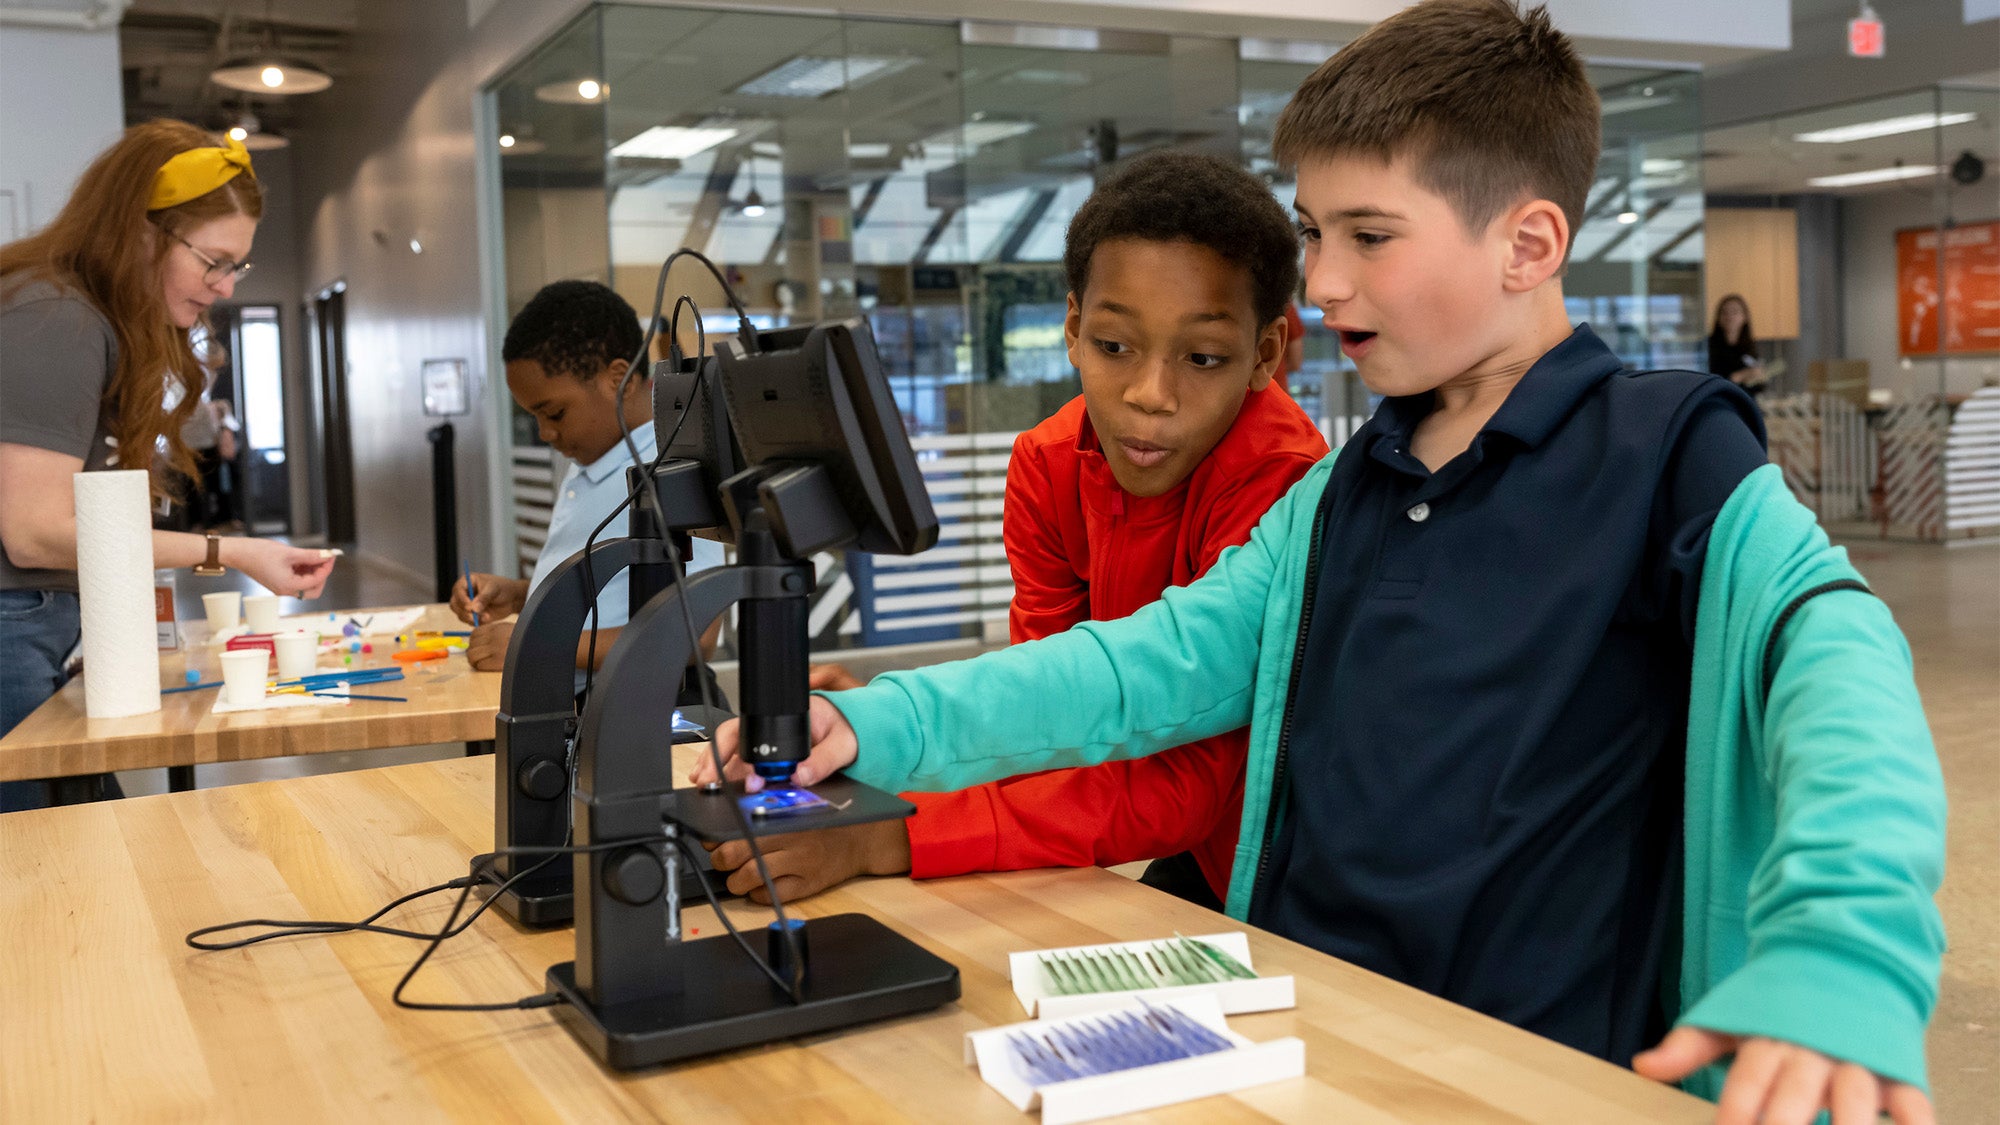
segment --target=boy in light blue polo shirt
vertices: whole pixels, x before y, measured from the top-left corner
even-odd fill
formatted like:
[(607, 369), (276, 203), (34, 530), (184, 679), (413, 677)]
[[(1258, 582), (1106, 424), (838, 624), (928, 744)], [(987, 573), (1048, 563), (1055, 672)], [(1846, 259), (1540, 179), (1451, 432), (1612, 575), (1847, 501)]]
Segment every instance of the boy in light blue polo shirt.
[[(472, 597), (463, 578), (453, 589), (452, 608), (468, 624), (477, 613), (482, 623), (473, 630), (466, 655), (476, 670), (502, 670), (514, 625), (510, 619), (558, 565), (583, 549), (592, 532), (628, 495), (626, 468), (633, 464), (619, 427), (621, 413), (643, 460), (657, 455), (648, 377), (643, 371), (631, 379), (621, 402), (617, 388), (644, 339), (636, 312), (620, 295), (600, 283), (570, 279), (549, 284), (537, 293), (511, 323), (502, 350), (510, 394), (538, 422), (540, 438), (572, 463), (559, 485), (545, 542), (529, 581), (492, 574), (472, 574)], [(601, 667), (629, 613), (628, 576), (622, 571), (602, 587), (597, 602), (598, 623), (593, 659)], [(698, 538), (686, 560), (690, 573), (723, 563), (721, 546)], [(577, 649), (578, 686), (593, 658), (588, 632)], [(622, 518), (607, 528), (600, 538), (624, 535)]]

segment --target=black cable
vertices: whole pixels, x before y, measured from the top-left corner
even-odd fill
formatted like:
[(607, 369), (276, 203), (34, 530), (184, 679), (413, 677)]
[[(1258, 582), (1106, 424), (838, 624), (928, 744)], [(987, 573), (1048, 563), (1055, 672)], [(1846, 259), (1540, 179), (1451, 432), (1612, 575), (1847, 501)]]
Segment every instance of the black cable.
[[(551, 1006), (561, 1000), (557, 993), (547, 992), (500, 1003), (449, 1004), (404, 1000), (403, 992), (417, 973), (445, 940), (462, 932), (517, 882), (567, 855), (638, 843), (642, 841), (620, 841), (615, 845), (598, 845), (593, 847), (529, 848), (508, 848), (474, 859), (472, 868), (474, 879), (463, 886), (444, 927), (428, 936), (428, 944), (397, 983), (391, 994), (392, 1003), (406, 1009), (424, 1011), (460, 1011), (465, 1012), (528, 1009)], [(500, 855), (534, 854), (547, 853), (546, 857), (503, 881), (461, 923), (457, 920), (475, 885), (486, 880), (479, 878), (479, 863), (482, 858), (489, 863)]]
[[(405, 1009), (429, 1011), (499, 1011), (547, 1007), (561, 1001), (558, 993), (541, 993), (507, 1002), (484, 1004), (444, 1004), (405, 1000), (402, 994), (413, 978), (444, 941), (465, 932), (506, 890), (564, 856), (669, 842), (665, 835), (639, 839), (625, 839), (584, 846), (502, 848), (474, 859), (468, 875), (401, 896), (359, 922), (315, 920), (245, 920), (197, 929), (183, 938), (190, 947), (204, 951), (227, 951), (283, 937), (331, 935), (352, 932), (366, 932), (425, 941), (427, 946), (392, 990), (392, 1002)], [(376, 920), (409, 901), (448, 889), (461, 890), (443, 927), (436, 931), (413, 931), (373, 925)], [(492, 882), (491, 861), (503, 855), (544, 857), (504, 880), (462, 921), (459, 917), (474, 888)], [(272, 932), (226, 942), (204, 942), (202, 935), (259, 925), (273, 927)]]
[[(431, 933), (374, 925), (377, 919), (414, 900), (442, 891), (475, 884), (478, 880), (471, 877), (461, 877), (401, 896), (360, 921), (250, 919), (197, 929), (186, 935), (184, 941), (189, 947), (204, 951), (221, 951), (237, 949), (279, 938), (309, 935), (325, 935), (352, 932), (366, 932), (422, 940), (430, 938)], [(198, 940), (209, 934), (259, 926), (272, 928), (271, 932), (223, 942), (211, 942)]]
[[(721, 922), (727, 933), (768, 978), (781, 989), (790, 991), (794, 986), (781, 978), (765, 958), (757, 954), (730, 919), (702, 872), (702, 866), (684, 837), (677, 836), (675, 842), (687, 860), (705, 898)], [(796, 953), (795, 941), (791, 950)]]

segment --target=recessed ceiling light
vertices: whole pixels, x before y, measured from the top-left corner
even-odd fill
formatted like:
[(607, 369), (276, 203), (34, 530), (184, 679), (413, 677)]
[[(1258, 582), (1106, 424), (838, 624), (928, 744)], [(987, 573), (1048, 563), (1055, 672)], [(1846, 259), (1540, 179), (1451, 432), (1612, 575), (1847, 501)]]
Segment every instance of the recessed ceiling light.
[(502, 134), (498, 139), (498, 145), (503, 149), (508, 149), (513, 147), (516, 142), (516, 138), (511, 134)]
[(229, 138), (238, 142), (242, 142), (249, 136), (249, 132), (245, 128), (239, 125), (229, 127), (227, 134)]
[(843, 89), (851, 88), (914, 67), (919, 60), (911, 57), (875, 57), (863, 56), (829, 57), (796, 56), (736, 86), (731, 92), (743, 95), (764, 97), (815, 98)]
[(963, 148), (969, 152), (1034, 131), (1037, 126), (1031, 122), (988, 120), (976, 120), (959, 127), (948, 127), (918, 142), (922, 148)]
[(1847, 187), (1899, 181), (1936, 175), (1941, 169), (1932, 165), (1901, 165), (1880, 169), (1815, 177), (1806, 181), (1811, 187)]
[(1624, 225), (1629, 225), (1637, 223), (1641, 217), (1638, 212), (1632, 210), (1628, 210), (1620, 213), (1617, 217), (1617, 222)]
[(1970, 112), (1943, 113), (1928, 112), (1899, 116), (1796, 134), (1792, 137), (1795, 142), (1819, 144), (1838, 144), (1921, 131), (1970, 122), (1977, 119), (1977, 114)]
[(739, 132), (735, 128), (715, 126), (708, 127), (655, 126), (613, 147), (611, 155), (629, 158), (666, 159), (683, 160), (710, 149), (736, 136)]

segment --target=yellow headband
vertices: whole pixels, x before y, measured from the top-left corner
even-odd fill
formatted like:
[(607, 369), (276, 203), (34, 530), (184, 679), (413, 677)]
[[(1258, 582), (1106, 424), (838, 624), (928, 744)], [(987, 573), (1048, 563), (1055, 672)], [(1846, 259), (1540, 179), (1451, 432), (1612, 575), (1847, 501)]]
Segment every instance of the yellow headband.
[(239, 173), (250, 173), (254, 179), (249, 153), (241, 141), (227, 137), (224, 147), (205, 147), (186, 150), (170, 158), (156, 174), (147, 208), (149, 212), (175, 206), (209, 193), (231, 180)]

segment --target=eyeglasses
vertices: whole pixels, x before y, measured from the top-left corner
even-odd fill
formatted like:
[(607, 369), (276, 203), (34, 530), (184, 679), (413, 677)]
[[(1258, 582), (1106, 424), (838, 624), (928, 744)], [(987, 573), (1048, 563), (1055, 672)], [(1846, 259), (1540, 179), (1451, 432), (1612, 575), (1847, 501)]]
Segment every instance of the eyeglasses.
[(253, 264), (247, 261), (235, 262), (226, 260), (218, 261), (197, 248), (178, 235), (169, 235), (197, 257), (207, 268), (203, 276), (204, 283), (212, 286), (217, 285), (226, 279), (238, 280), (253, 269)]

